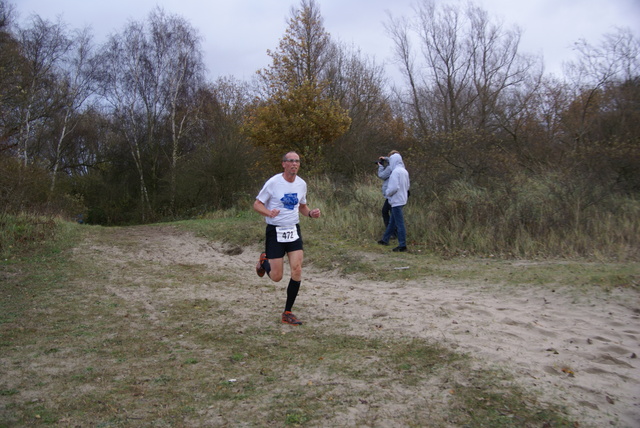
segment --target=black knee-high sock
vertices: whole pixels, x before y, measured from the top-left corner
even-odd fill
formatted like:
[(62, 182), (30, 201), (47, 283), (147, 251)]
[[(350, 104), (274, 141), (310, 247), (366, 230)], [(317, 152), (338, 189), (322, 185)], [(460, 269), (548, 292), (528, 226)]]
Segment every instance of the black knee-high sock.
[(264, 268), (266, 272), (269, 277), (270, 277), (270, 271), (271, 269), (270, 264), (268, 259), (262, 263), (263, 270)]
[(300, 287), (301, 281), (295, 281), (292, 279), (290, 279), (287, 290), (287, 299), (285, 309), (285, 311), (291, 311), (297, 296)]

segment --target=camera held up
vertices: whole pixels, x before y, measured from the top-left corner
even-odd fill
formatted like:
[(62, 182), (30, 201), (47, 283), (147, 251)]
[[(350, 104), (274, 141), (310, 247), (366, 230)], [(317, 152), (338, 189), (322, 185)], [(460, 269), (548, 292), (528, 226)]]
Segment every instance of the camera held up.
[(384, 166), (388, 165), (389, 160), (388, 157), (385, 157), (381, 156), (376, 162), (375, 160), (375, 164), (382, 166)]

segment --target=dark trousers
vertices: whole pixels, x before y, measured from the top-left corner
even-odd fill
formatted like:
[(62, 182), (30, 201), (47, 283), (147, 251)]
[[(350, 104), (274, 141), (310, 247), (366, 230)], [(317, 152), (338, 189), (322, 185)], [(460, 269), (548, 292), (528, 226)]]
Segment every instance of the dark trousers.
[[(386, 198), (381, 211), (383, 220), (385, 227), (385, 231), (388, 226), (390, 221), (392, 208), (388, 200)], [(392, 238), (394, 238), (397, 236), (396, 230), (395, 229), (391, 235)]]
[(386, 229), (387, 225), (388, 227), (391, 211), (391, 205), (390, 205), (388, 200), (386, 198), (381, 211), (383, 220)]
[(386, 230), (382, 239), (385, 242), (389, 242), (390, 237), (396, 234), (398, 241), (398, 247), (406, 247), (406, 231), (403, 213), (403, 206), (392, 207), (392, 213), (391, 217), (390, 222)]

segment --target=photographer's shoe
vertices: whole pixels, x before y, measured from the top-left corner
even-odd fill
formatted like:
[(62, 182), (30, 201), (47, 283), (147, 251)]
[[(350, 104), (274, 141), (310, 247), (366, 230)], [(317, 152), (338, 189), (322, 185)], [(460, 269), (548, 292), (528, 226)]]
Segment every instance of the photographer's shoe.
[(282, 322), (287, 324), (294, 325), (302, 325), (302, 323), (293, 313), (289, 311), (285, 311), (282, 315)]
[(263, 277), (266, 271), (265, 270), (262, 265), (267, 260), (266, 253), (261, 253), (259, 259), (259, 260), (256, 266), (256, 272), (259, 277)]
[(407, 247), (405, 246), (400, 246), (393, 248), (392, 252), (405, 252), (407, 251)]

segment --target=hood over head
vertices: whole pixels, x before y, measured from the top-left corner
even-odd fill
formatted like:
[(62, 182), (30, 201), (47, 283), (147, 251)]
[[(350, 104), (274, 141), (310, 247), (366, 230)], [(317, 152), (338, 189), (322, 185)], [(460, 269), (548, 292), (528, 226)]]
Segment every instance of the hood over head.
[(405, 166), (402, 159), (401, 155), (399, 153), (395, 153), (389, 157), (389, 164), (392, 171), (397, 167), (399, 166), (404, 168)]

